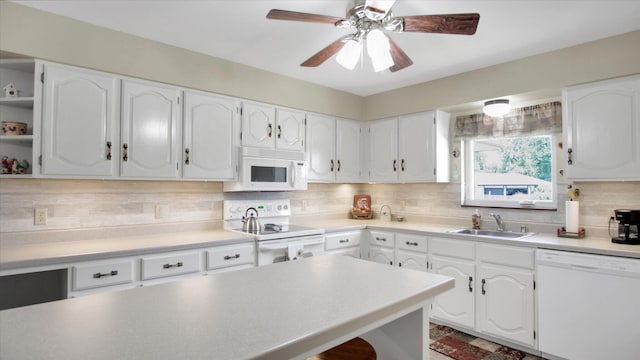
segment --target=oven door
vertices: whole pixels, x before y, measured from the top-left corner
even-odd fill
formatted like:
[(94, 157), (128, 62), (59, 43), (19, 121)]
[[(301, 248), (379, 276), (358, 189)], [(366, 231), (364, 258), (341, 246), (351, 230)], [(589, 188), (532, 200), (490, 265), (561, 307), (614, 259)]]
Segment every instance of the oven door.
[(324, 235), (316, 235), (314, 236), (308, 236), (262, 241), (258, 241), (258, 266), (261, 266), (289, 260), (289, 251), (299, 251), (303, 258), (325, 254), (325, 242)]

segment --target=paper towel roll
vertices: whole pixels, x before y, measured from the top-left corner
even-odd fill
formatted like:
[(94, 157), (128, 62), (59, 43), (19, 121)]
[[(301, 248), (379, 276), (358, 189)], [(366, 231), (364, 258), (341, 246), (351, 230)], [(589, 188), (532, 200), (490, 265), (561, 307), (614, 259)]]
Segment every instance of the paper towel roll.
[(579, 230), (579, 201), (566, 201), (566, 231), (568, 232), (577, 233)]

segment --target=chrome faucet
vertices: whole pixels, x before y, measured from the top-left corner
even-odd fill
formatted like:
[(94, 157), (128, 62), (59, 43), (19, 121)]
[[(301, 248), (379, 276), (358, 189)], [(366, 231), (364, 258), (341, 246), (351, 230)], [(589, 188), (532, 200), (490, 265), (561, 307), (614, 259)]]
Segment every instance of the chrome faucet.
[(504, 231), (504, 222), (501, 217), (500, 214), (496, 213), (490, 213), (490, 216), (494, 217), (497, 223), (497, 231)]

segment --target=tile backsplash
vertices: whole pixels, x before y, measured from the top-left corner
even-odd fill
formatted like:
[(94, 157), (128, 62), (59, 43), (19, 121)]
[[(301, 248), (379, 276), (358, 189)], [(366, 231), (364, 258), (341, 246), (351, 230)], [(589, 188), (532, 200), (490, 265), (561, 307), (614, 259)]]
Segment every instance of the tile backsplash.
[[(227, 199), (256, 198), (290, 198), (294, 215), (325, 215), (349, 217), (354, 194), (371, 194), (374, 212), (379, 213), (380, 205), (390, 205), (393, 214), (403, 215), (408, 219), (430, 219), (465, 224), (474, 209), (460, 206), (460, 183), (440, 184), (309, 184), (308, 191), (275, 193), (223, 193), (221, 182), (89, 180), (88, 180), (20, 179), (1, 179), (0, 184), (0, 233), (141, 225), (217, 221), (222, 220), (222, 200)], [(598, 182), (574, 184), (581, 190), (580, 223), (583, 227), (605, 229), (613, 209), (624, 208), (640, 209), (640, 182)], [(565, 220), (564, 205), (566, 198), (563, 191), (559, 191), (558, 211), (498, 209), (507, 224), (519, 229), (519, 224), (545, 224), (555, 227), (562, 226)], [(34, 225), (34, 208), (47, 208), (48, 216), (47, 225)], [(156, 218), (156, 205), (161, 207), (165, 215), (160, 218)], [(481, 209), (487, 222), (489, 209)]]

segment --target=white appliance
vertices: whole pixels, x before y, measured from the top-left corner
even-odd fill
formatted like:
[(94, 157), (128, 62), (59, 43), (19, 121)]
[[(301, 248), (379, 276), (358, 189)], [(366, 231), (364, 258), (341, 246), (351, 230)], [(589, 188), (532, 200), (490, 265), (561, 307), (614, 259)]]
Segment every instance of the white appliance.
[(308, 153), (257, 148), (243, 147), (240, 155), (238, 181), (224, 182), (223, 187), (223, 191), (276, 191), (299, 190), (307, 190), (307, 184)]
[(538, 295), (539, 329), (539, 349), (545, 358), (577, 360), (599, 360), (606, 359), (627, 360), (638, 359), (640, 355), (640, 259), (634, 259), (551, 250), (540, 249), (536, 251)]
[(243, 232), (242, 221), (243, 217), (249, 208), (257, 209), (260, 228), (255, 234), (257, 254), (256, 263), (260, 266), (291, 260), (325, 254), (325, 244), (324, 229), (321, 229), (299, 226), (290, 223), (291, 208), (289, 199), (281, 199), (277, 200), (224, 200), (223, 209), (224, 229)]

